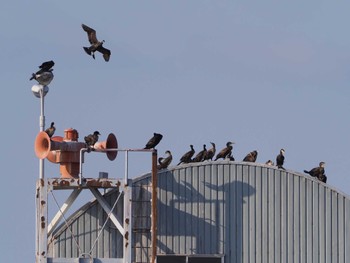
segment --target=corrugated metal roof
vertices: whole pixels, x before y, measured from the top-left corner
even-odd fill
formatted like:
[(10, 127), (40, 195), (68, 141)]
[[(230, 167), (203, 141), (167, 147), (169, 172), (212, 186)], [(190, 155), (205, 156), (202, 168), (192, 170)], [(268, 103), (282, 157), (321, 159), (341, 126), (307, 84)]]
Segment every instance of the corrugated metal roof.
[[(274, 167), (251, 163), (221, 161), (179, 166), (158, 173), (158, 254), (223, 254), (227, 262), (350, 262), (350, 198), (332, 187), (310, 177), (293, 171), (285, 171)], [(132, 240), (135, 262), (147, 262), (150, 254), (150, 202), (150, 174), (133, 179), (133, 213), (132, 222), (134, 230)], [(94, 204), (83, 213), (74, 215), (71, 219), (72, 228), (87, 249), (91, 240), (103, 221), (98, 204)], [(103, 241), (99, 242), (94, 255), (101, 257), (119, 257), (122, 250), (122, 237), (107, 228)], [(57, 238), (50, 246), (51, 256), (56, 257), (65, 257), (76, 256), (67, 232), (63, 226), (56, 234)], [(119, 206), (118, 211), (122, 213), (123, 208)], [(110, 197), (115, 199), (116, 193)]]

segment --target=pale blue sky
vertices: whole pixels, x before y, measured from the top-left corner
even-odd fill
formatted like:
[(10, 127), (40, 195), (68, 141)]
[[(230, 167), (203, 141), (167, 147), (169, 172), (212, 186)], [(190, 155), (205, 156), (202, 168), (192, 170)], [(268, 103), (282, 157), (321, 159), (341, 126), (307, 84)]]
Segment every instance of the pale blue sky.
[[(197, 151), (213, 140), (221, 150), (229, 139), (235, 142), (234, 157), (241, 161), (249, 151), (258, 150), (258, 163), (275, 158), (281, 147), (286, 150), (285, 168), (299, 172), (316, 167), (320, 161), (325, 161), (329, 185), (350, 195), (349, 155), (350, 69), (350, 36), (348, 32), (350, 3), (346, 1), (206, 1), (106, 1), (101, 4), (94, 1), (19, 1), (3, 2), (0, 11), (1, 48), (0, 67), (2, 83), (1, 110), (3, 153), (1, 157), (3, 189), (1, 193), (0, 246), (0, 262), (35, 261), (35, 183), (38, 177), (38, 162), (33, 149), (34, 140), (39, 128), (39, 100), (30, 92), (34, 81), (30, 82), (29, 77), (43, 61), (55, 60), (54, 79), (50, 85), (50, 91), (45, 100), (46, 125), (55, 120), (58, 135), (63, 135), (63, 130), (72, 127), (79, 131), (80, 139), (95, 130), (99, 130), (103, 141), (110, 132), (116, 133), (121, 148), (142, 148), (155, 131), (165, 135), (158, 147), (159, 156), (167, 150), (173, 151), (175, 164), (192, 143)], [(102, 154), (88, 155), (84, 170), (88, 176), (96, 176), (99, 171), (107, 171), (111, 176), (122, 177), (123, 157), (119, 156), (115, 162), (109, 162)], [(98, 38), (106, 41), (105, 46), (112, 51), (110, 62), (106, 63), (98, 53), (95, 61), (85, 54), (82, 47), (88, 45), (86, 33), (81, 28), (82, 22), (96, 29)], [(134, 154), (131, 159), (130, 174), (137, 176), (150, 170), (149, 156)], [(46, 177), (59, 177), (58, 165), (46, 162)]]

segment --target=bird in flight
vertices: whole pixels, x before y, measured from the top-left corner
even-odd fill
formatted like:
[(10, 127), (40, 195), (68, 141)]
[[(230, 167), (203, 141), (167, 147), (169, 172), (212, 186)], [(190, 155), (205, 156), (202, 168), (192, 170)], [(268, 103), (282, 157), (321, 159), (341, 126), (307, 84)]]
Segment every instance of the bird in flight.
[(97, 39), (96, 32), (95, 30), (89, 27), (84, 24), (82, 24), (82, 27), (85, 32), (87, 32), (89, 43), (90, 41), (91, 46), (89, 47), (83, 47), (85, 51), (88, 55), (91, 55), (95, 60), (95, 55), (93, 54), (97, 51), (98, 51), (103, 54), (103, 57), (106, 62), (108, 62), (110, 58), (111, 54), (111, 52), (110, 50), (103, 47), (103, 42), (104, 44), (105, 40), (100, 41)]

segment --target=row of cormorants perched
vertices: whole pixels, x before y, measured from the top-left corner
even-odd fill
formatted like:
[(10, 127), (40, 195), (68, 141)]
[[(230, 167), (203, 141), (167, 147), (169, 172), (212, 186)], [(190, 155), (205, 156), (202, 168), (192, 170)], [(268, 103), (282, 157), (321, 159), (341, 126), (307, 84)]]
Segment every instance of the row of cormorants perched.
[[(236, 161), (232, 154), (232, 151), (234, 142), (230, 141), (226, 143), (226, 147), (224, 148), (215, 156), (216, 150), (216, 146), (214, 142), (210, 142), (212, 146), (210, 149), (206, 149), (205, 143), (202, 150), (195, 155), (195, 151), (193, 145), (190, 145), (190, 150), (183, 154), (179, 161), (178, 165), (185, 163), (194, 163), (199, 162), (216, 160), (221, 159), (228, 159), (232, 161)], [(327, 182), (327, 178), (324, 167), (326, 162), (320, 162), (318, 167), (313, 168), (310, 171), (304, 170), (304, 172), (312, 176), (325, 183)], [(173, 158), (170, 150), (167, 150), (164, 157), (158, 158), (158, 169), (166, 169), (171, 163)], [(155, 133), (154, 132), (154, 136), (150, 139), (146, 145), (145, 149), (155, 148), (163, 137), (161, 134)], [(282, 148), (279, 153), (276, 157), (276, 166), (280, 169), (286, 170), (283, 166), (285, 158), (284, 154), (285, 150)], [(244, 157), (243, 162), (256, 162), (258, 153), (259, 152), (255, 150), (250, 152)], [(273, 166), (274, 164), (272, 160), (269, 160), (264, 164)]]
[[(179, 161), (178, 165), (185, 163), (193, 163), (207, 161), (212, 160), (216, 161), (219, 159), (228, 159), (232, 161), (236, 161), (232, 154), (232, 151), (234, 142), (230, 141), (226, 143), (226, 147), (216, 154), (216, 146), (214, 142), (210, 142), (212, 146), (210, 149), (206, 149), (205, 143), (202, 150), (195, 155), (194, 145), (190, 145), (190, 150), (183, 154)], [(313, 168), (309, 171), (305, 170), (303, 171), (311, 176), (316, 178), (325, 183), (327, 182), (327, 178), (324, 167), (326, 162), (320, 162), (318, 167)], [(173, 158), (170, 150), (167, 150), (164, 157), (159, 157), (157, 169), (166, 169), (171, 163)], [(144, 149), (153, 149), (159, 144), (163, 137), (164, 136), (158, 133), (154, 133), (152, 138), (145, 145)], [(93, 147), (96, 142), (98, 141), (100, 133), (96, 131), (92, 134), (88, 135), (84, 137), (85, 142), (89, 147)], [(281, 149), (279, 153), (276, 157), (276, 166), (280, 169), (286, 170), (283, 166), (285, 158), (284, 156), (285, 150)], [(244, 157), (243, 162), (256, 162), (258, 153), (259, 152), (255, 150), (250, 152)], [(50, 127), (44, 131), (49, 135), (50, 139), (55, 131), (54, 122), (52, 122)], [(274, 166), (273, 161), (269, 160), (264, 164)]]

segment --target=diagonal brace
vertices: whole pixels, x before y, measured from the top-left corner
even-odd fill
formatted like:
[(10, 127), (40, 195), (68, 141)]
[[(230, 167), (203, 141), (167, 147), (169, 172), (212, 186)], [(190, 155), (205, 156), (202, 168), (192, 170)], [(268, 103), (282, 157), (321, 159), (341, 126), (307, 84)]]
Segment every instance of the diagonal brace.
[(97, 189), (93, 188), (89, 188), (90, 190), (97, 200), (106, 213), (109, 215), (111, 220), (122, 235), (124, 236), (125, 232), (124, 228), (116, 216), (116, 215), (112, 210), (111, 212), (111, 207), (102, 195)]
[(66, 213), (71, 206), (79, 195), (82, 190), (83, 189), (74, 189), (65, 202), (56, 214), (48, 226), (48, 237), (51, 234), (59, 223), (62, 218)]

